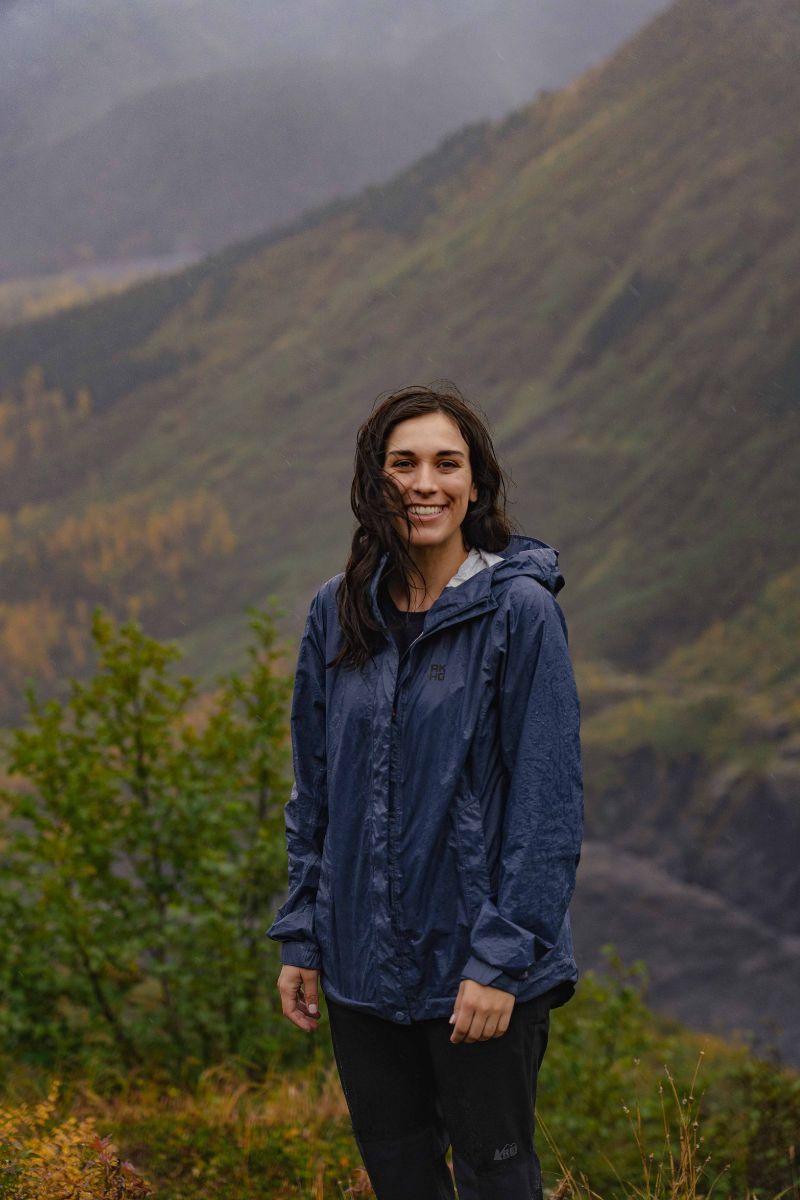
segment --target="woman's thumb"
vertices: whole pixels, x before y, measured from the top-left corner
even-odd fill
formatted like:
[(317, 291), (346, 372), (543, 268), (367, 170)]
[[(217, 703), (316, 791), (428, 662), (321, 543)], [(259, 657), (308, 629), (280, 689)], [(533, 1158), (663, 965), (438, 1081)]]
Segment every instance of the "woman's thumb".
[(305, 1002), (310, 1014), (317, 1015), (319, 1011), (318, 1004), (318, 976), (316, 972), (308, 972), (303, 974), (303, 989)]

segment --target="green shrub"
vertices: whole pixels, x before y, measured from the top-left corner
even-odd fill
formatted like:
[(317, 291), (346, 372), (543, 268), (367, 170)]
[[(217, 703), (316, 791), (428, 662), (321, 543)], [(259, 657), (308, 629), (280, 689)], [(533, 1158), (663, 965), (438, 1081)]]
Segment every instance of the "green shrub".
[(800, 1077), (776, 1064), (756, 1059), (746, 1047), (732, 1047), (709, 1035), (693, 1034), (649, 1011), (646, 1002), (647, 972), (642, 961), (625, 967), (613, 947), (603, 947), (611, 970), (602, 976), (587, 971), (572, 1002), (552, 1014), (551, 1042), (542, 1067), (537, 1098), (538, 1142), (545, 1183), (553, 1189), (566, 1176), (564, 1197), (641, 1197), (650, 1200), (692, 1200), (696, 1197), (769, 1200), (781, 1194), (800, 1200), (795, 1155), (800, 1118)]
[(135, 622), (116, 627), (98, 608), (91, 631), (100, 661), (89, 683), (70, 682), (68, 700), (40, 703), (28, 688), (29, 722), (8, 737), (7, 768), (15, 785), (1, 792), (9, 810), (0, 891), (0, 1036), (6, 1056), (24, 1057), (61, 1070), (102, 1069), (107, 1080), (134, 1069), (159, 1070), (170, 1078), (188, 1079), (210, 1063), (232, 1055), (263, 1064), (280, 1049), (275, 950), (264, 936), (275, 899), (285, 883), (282, 810), (288, 790), (287, 714), (290, 680), (277, 673), (274, 624), (270, 614), (251, 613), (254, 642), (244, 674), (223, 679), (212, 697), (200, 697), (193, 679), (172, 674), (179, 650), (146, 636)]

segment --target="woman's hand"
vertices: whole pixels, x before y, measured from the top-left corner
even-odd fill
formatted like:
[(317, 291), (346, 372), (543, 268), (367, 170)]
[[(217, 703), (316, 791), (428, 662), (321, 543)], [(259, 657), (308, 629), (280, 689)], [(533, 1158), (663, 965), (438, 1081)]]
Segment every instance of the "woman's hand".
[(502, 1036), (507, 1031), (516, 998), (513, 994), (501, 989), (482, 985), (470, 979), (462, 979), (450, 1021), (455, 1025), (450, 1039), (451, 1043), (465, 1042), (470, 1043)]
[(281, 969), (277, 983), (281, 999), (283, 1015), (299, 1027), (307, 1031), (315, 1030), (321, 1017), (318, 1006), (318, 987), (319, 971), (292, 966), (284, 965)]

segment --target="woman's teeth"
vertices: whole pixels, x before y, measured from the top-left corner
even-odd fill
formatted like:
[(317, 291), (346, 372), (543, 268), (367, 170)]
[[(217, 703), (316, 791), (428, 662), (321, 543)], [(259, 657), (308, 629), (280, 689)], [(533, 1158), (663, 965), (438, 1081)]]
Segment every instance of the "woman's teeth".
[(445, 505), (432, 505), (430, 506), (417, 505), (413, 506), (409, 506), (409, 510), (412, 514), (421, 515), (434, 515), (444, 510)]

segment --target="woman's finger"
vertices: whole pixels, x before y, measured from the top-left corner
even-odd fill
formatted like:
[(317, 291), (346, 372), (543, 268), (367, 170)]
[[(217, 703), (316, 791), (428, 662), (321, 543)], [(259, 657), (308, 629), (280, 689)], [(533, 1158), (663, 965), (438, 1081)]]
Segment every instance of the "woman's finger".
[(318, 1029), (318, 1019), (313, 1018), (302, 1012), (300, 1008), (284, 1013), (290, 1021), (305, 1031), (312, 1031)]
[(487, 1014), (480, 1011), (475, 1011), (466, 1040), (469, 1044), (484, 1040), (484, 1030), (487, 1018)]
[(496, 1032), (499, 1024), (500, 1013), (489, 1014), (486, 1020), (482, 1034), (482, 1040), (489, 1040), (496, 1036)]
[(311, 1016), (319, 1016), (318, 999), (318, 987), (319, 971), (313, 970), (301, 969), (303, 997), (307, 1010)]
[(284, 1014), (295, 1024), (299, 1027), (307, 1031), (311, 1031), (317, 1028), (319, 1023), (319, 1015), (313, 1015), (308, 1012), (307, 1007), (298, 993), (290, 1004), (288, 1010), (284, 1007)]
[(308, 1030), (317, 1028), (317, 1021), (311, 1018), (308, 1014), (303, 1012), (298, 996), (297, 989), (283, 985), (280, 989), (282, 1012), (284, 1016), (299, 1027)]
[(513, 1008), (506, 1013), (503, 1013), (500, 1018), (495, 1036), (502, 1036), (509, 1028)]
[(278, 980), (278, 987), (283, 1015), (294, 1024), (306, 1031), (312, 1031), (318, 1027), (320, 1013), (313, 1014), (309, 1012), (303, 994), (304, 976), (308, 977), (308, 985), (316, 996), (316, 972), (290, 967), (283, 967)]
[(455, 1011), (456, 1019), (453, 1028), (453, 1032), (450, 1038), (451, 1043), (460, 1043), (466, 1039), (471, 1027), (474, 1015), (474, 1007), (466, 1002), (462, 1001)]

